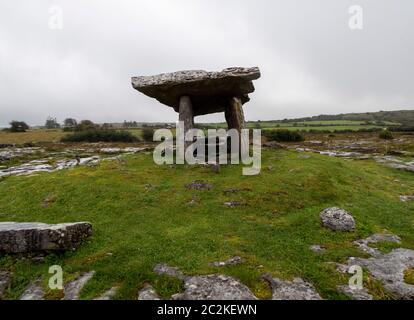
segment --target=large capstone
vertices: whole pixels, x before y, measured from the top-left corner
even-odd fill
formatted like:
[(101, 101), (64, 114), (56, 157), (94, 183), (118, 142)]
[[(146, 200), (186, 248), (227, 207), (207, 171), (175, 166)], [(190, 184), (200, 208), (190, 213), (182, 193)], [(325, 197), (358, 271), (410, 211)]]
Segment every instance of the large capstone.
[(42, 223), (35, 223), (0, 222), (0, 252), (11, 253), (26, 253), (39, 251), (62, 250), (72, 250), (78, 248), (84, 239), (92, 235), (92, 226), (89, 222), (68, 223), (51, 225)]
[(234, 68), (227, 68), (220, 72), (209, 72), (200, 70), (182, 71), (151, 76), (142, 76), (132, 78), (132, 84), (135, 89), (148, 96), (155, 99), (179, 112), (180, 100), (182, 96), (190, 96), (193, 107), (193, 116), (208, 114), (218, 112), (225, 112), (228, 108), (233, 98), (239, 98), (242, 104), (249, 101), (248, 94), (252, 93), (255, 89), (252, 81), (257, 79), (261, 76), (259, 68), (255, 67), (251, 68), (244, 68), (236, 67)]

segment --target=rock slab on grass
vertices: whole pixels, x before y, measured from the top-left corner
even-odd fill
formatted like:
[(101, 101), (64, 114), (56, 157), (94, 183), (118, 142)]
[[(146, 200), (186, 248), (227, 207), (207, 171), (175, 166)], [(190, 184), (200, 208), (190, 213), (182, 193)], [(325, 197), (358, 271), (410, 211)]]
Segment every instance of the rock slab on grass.
[(328, 208), (321, 212), (320, 217), (323, 226), (330, 229), (335, 231), (348, 232), (355, 230), (356, 224), (355, 220), (351, 214), (345, 210), (338, 208), (334, 207), (332, 208)]
[(79, 297), (81, 292), (83, 288), (87, 283), (93, 277), (95, 273), (95, 271), (91, 271), (91, 272), (84, 273), (74, 280), (66, 284), (64, 288), (64, 293), (65, 295), (63, 300), (79, 300)]
[(215, 267), (219, 267), (232, 266), (238, 265), (243, 263), (243, 259), (241, 257), (237, 256), (231, 258), (226, 261), (220, 261), (212, 262), (211, 265)]
[(229, 276), (212, 274), (214, 275), (196, 276), (186, 276), (177, 268), (171, 267), (165, 264), (159, 264), (154, 268), (154, 272), (159, 275), (165, 274), (179, 279), (183, 281), (185, 290), (184, 292), (172, 296), (172, 300), (255, 300), (257, 299), (247, 286), (243, 284), (238, 280)]
[(185, 290), (184, 293), (177, 294), (172, 297), (173, 300), (255, 300), (257, 299), (250, 290), (250, 289), (239, 281), (232, 277), (223, 275), (208, 275), (206, 276), (197, 276), (187, 277), (184, 282), (184, 286)]
[(343, 293), (349, 297), (350, 298), (354, 300), (362, 301), (363, 300), (373, 300), (373, 296), (369, 293), (367, 289), (363, 288), (362, 289), (354, 288), (348, 285), (342, 285), (344, 286), (339, 286), (337, 287), (338, 291)]
[(45, 294), (43, 289), (41, 286), (41, 279), (38, 279), (30, 284), (25, 290), (21, 297), (20, 296), (20, 300), (35, 300), (33, 301), (43, 300)]
[(276, 278), (272, 278), (269, 274), (262, 277), (264, 280), (268, 281), (271, 286), (272, 290), (272, 300), (322, 300), (321, 296), (318, 293), (312, 284), (306, 282), (300, 278), (296, 278), (292, 281), (284, 281)]
[(12, 275), (10, 272), (4, 271), (0, 271), (0, 299), (2, 299), (5, 293), (5, 292), (9, 287), (11, 283), (11, 279)]
[(160, 300), (160, 299), (154, 288), (151, 285), (147, 284), (139, 291), (138, 298), (138, 300), (145, 301), (151, 301)]
[(68, 223), (51, 225), (47, 224), (34, 222), (35, 223), (0, 222), (0, 252), (11, 253), (26, 253), (40, 251), (46, 251), (55, 250), (60, 251), (77, 249), (85, 239), (92, 235), (92, 226), (89, 222)]

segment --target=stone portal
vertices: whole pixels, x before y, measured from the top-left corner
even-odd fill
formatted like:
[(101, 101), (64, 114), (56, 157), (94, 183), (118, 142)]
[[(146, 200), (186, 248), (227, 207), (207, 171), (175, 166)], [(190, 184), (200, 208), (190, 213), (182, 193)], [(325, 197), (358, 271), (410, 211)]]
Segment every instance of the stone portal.
[(184, 128), (185, 132), (194, 127), (194, 117), (196, 116), (220, 112), (225, 112), (225, 116), (229, 129), (236, 129), (240, 132), (244, 128), (245, 122), (243, 110), (243, 105), (250, 100), (248, 94), (254, 92), (253, 80), (259, 79), (261, 75), (259, 68), (255, 67), (251, 68), (236, 68), (227, 68), (220, 72), (192, 71), (182, 71), (152, 76), (148, 76), (132, 77), (132, 83), (133, 87), (140, 92), (159, 101), (161, 103), (173, 108), (179, 115), (179, 120), (184, 122)]

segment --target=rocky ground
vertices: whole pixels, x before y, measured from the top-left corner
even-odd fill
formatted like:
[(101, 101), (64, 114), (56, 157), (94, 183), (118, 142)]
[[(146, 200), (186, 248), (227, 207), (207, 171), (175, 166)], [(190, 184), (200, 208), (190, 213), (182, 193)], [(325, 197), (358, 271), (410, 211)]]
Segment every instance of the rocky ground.
[[(0, 178), (3, 186), (12, 187), (10, 176), (24, 176), (18, 182), (27, 181), (26, 176), (38, 176), (35, 180), (45, 178), (44, 184), (33, 186), (33, 201), (25, 199), (26, 185), (20, 185), (22, 191), (1, 204), (1, 219), (13, 217), (27, 221), (42, 221), (52, 215), (56, 220), (81, 217), (80, 212), (95, 212), (89, 216), (98, 232), (93, 244), (87, 244), (78, 257), (75, 252), (65, 256), (75, 267), (59, 296), (51, 298), (73, 300), (82, 299), (82, 291), (90, 285), (95, 287), (90, 299), (107, 300), (126, 296), (121, 287), (131, 285), (134, 292), (126, 297), (142, 300), (169, 299), (177, 300), (204, 299), (256, 300), (265, 298), (246, 274), (252, 271), (254, 280), (265, 286), (269, 294), (266, 298), (276, 300), (320, 300), (340, 293), (352, 299), (367, 300), (378, 298), (377, 283), (393, 299), (414, 299), (414, 286), (406, 277), (414, 267), (414, 253), (407, 225), (414, 195), (408, 177), (414, 171), (413, 136), (400, 136), (392, 142), (380, 141), (371, 135), (359, 140), (344, 137), (329, 139), (325, 136), (300, 143), (279, 145), (274, 143), (265, 150), (284, 148), (290, 149), (266, 154), (262, 175), (255, 181), (239, 182), (229, 167), (218, 174), (200, 168), (195, 175), (185, 176), (176, 167), (154, 168), (150, 160), (138, 160), (129, 166), (124, 163), (123, 155), (136, 154), (135, 159), (148, 152), (147, 146), (110, 146), (97, 144), (46, 146), (5, 146), (0, 149)], [(25, 282), (20, 283), (21, 270), (13, 268), (7, 257), (0, 262), (0, 297), (10, 298), (10, 291), (23, 300), (50, 299), (46, 276), (27, 272)], [(53, 172), (80, 167), (89, 172), (88, 167), (98, 167), (88, 186), (78, 182), (82, 177), (66, 177), (77, 180), (60, 192), (62, 181), (49, 191), (41, 192), (52, 182)], [(123, 263), (126, 269), (118, 269), (120, 274), (130, 269), (151, 268), (143, 277), (152, 281), (142, 281), (139, 271), (136, 280), (111, 278), (116, 273), (102, 268), (104, 264), (115, 270)], [(355, 265), (364, 269), (364, 288), (354, 288), (346, 284)], [(357, 163), (370, 164), (381, 169), (382, 177), (376, 182), (376, 171), (368, 172), (366, 180), (358, 180), (366, 171), (364, 167), (354, 175), (347, 176)], [(339, 280), (327, 291), (324, 286), (331, 285), (329, 277), (325, 278), (321, 266), (335, 265)], [(180, 284), (165, 295), (157, 277), (169, 277)], [(26, 257), (36, 265), (48, 259), (59, 262), (61, 258), (53, 256)], [(128, 185), (118, 194), (112, 186), (121, 180)], [(22, 201), (17, 208), (26, 214), (22, 217), (7, 204), (16, 202)], [(392, 177), (382, 165), (398, 170), (398, 176)], [(103, 166), (105, 161), (115, 161), (118, 165), (111, 169)], [(165, 206), (165, 195), (175, 204), (174, 208)], [(396, 211), (404, 212), (405, 216), (396, 221)], [(176, 260), (172, 258), (174, 250), (181, 250)], [(279, 262), (291, 272), (284, 275)], [(198, 264), (187, 262), (195, 256)], [(315, 268), (304, 273), (310, 263)], [(103, 278), (108, 285), (98, 287)], [(383, 206), (391, 201), (392, 205), (388, 210)], [(121, 245), (112, 246), (113, 238)], [(114, 173), (114, 180), (104, 180)], [(319, 277), (313, 277), (312, 272), (320, 272)], [(78, 209), (66, 212), (71, 205)], [(349, 164), (343, 169), (338, 162)], [(355, 180), (365, 184), (359, 188)], [(215, 249), (217, 256), (208, 256)], [(320, 169), (319, 162), (328, 166)], [(188, 254), (184, 262), (179, 258)], [(120, 259), (106, 263), (113, 257)]]
[(324, 136), (316, 136), (321, 140), (308, 140), (299, 144), (291, 144), (285, 145), (290, 149), (300, 152), (310, 152), (333, 157), (338, 157), (349, 160), (372, 160), (394, 169), (414, 172), (414, 151), (411, 150), (414, 145), (414, 136), (410, 135), (402, 135), (391, 141), (381, 140), (376, 137), (371, 135), (362, 139), (351, 136), (347, 138), (331, 138)]
[(0, 178), (10, 176), (29, 176), (43, 172), (53, 172), (65, 169), (69, 169), (78, 166), (95, 166), (101, 161), (106, 161), (119, 160), (121, 155), (132, 154), (146, 151), (147, 147), (99, 147), (99, 145), (90, 144), (84, 147), (63, 148), (59, 151), (50, 151), (41, 147), (7, 147), (0, 150)]

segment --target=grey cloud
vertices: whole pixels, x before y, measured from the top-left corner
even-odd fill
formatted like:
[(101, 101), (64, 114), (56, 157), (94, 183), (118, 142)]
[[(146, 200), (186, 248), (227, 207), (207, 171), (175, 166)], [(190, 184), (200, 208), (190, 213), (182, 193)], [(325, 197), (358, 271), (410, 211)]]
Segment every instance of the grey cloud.
[[(260, 66), (263, 76), (256, 83), (256, 90), (245, 110), (248, 119), (274, 119), (328, 113), (401, 109), (413, 107), (414, 94), (412, 89), (414, 33), (413, 29), (414, 5), (413, 1), (365, 0), (352, 1), (344, 0), (260, 0), (254, 1), (150, 0), (132, 1), (99, 0), (46, 1), (2, 0), (0, 6), (0, 127), (13, 119), (21, 119), (33, 124), (42, 124), (49, 114), (61, 120), (68, 116), (80, 119), (89, 118), (98, 122), (121, 121), (128, 119), (139, 121), (176, 121), (176, 115), (172, 110), (134, 91), (130, 84), (130, 76), (146, 75), (185, 69), (199, 69), (216, 70), (231, 66)], [(348, 7), (356, 3), (364, 8), (364, 31), (351, 31), (348, 27)], [(48, 29), (49, 9), (53, 5), (59, 5), (63, 10), (63, 30)], [(223, 120), (222, 115), (199, 118), (201, 120)]]

